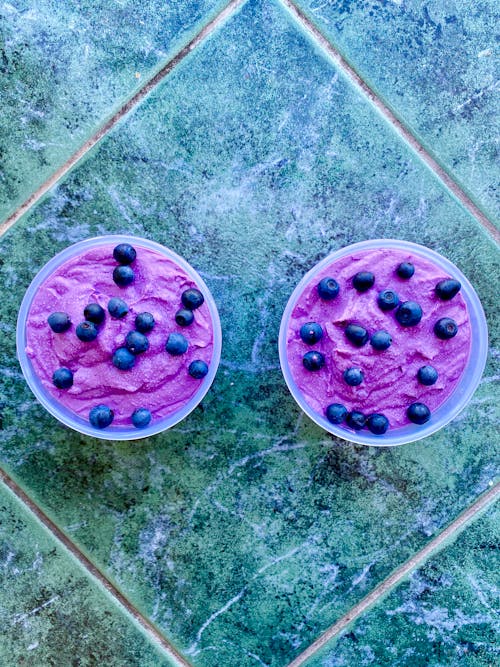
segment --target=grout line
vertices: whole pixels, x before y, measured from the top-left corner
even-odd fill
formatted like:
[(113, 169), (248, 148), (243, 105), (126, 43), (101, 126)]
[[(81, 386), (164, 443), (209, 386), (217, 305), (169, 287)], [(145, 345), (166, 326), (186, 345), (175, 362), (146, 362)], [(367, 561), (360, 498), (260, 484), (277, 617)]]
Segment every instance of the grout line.
[(153, 643), (160, 646), (177, 667), (193, 667), (190, 663), (177, 651), (151, 621), (138, 610), (125, 596), (90, 560), (71, 539), (66, 536), (62, 531), (5, 471), (0, 468), (0, 479), (5, 485), (28, 510), (32, 512), (57, 541), (61, 542), (66, 549), (72, 554), (91, 577), (97, 580), (112, 597), (143, 629)]
[(325, 644), (345, 630), (348, 626), (400, 583), (405, 577), (422, 564), (429, 556), (443, 547), (445, 542), (453, 536), (458, 535), (476, 515), (488, 506), (493, 504), (500, 495), (500, 483), (498, 483), (478, 499), (462, 513), (445, 529), (422, 549), (415, 554), (398, 568), (336, 622), (289, 664), (288, 667), (299, 667), (326, 645)]
[(125, 102), (111, 118), (107, 121), (60, 167), (23, 203), (0, 225), (0, 237), (26, 213), (97, 144), (115, 125), (144, 99), (175, 67), (183, 61), (186, 56), (198, 46), (222, 24), (232, 16), (246, 0), (230, 0), (223, 10), (199, 31), (193, 39), (176, 54), (129, 99)]
[(362, 78), (348, 62), (337, 48), (331, 44), (328, 40), (299, 7), (295, 4), (294, 0), (278, 0), (286, 7), (292, 16), (321, 50), (326, 52), (331, 59), (341, 68), (348, 77), (370, 100), (379, 112), (393, 127), (396, 131), (412, 148), (426, 165), (444, 184), (451, 193), (486, 230), (496, 242), (500, 244), (500, 232), (447, 171), (437, 161), (420, 142), (412, 132), (396, 115), (367, 83)]

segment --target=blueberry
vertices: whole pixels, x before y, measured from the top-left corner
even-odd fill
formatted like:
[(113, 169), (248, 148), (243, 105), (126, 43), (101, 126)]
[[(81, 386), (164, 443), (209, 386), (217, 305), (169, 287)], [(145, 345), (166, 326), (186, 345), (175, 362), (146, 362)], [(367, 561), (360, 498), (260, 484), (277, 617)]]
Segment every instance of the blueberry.
[(408, 301), (401, 303), (396, 311), (395, 317), (400, 324), (405, 327), (415, 326), (419, 323), (422, 317), (422, 309), (418, 303), (411, 301)]
[(52, 330), (56, 333), (61, 333), (67, 331), (71, 325), (71, 321), (70, 317), (67, 313), (61, 312), (55, 312), (51, 313), (47, 319), (48, 323)]
[(346, 328), (344, 333), (348, 340), (352, 343), (357, 347), (361, 347), (367, 343), (369, 338), (369, 335), (366, 329), (359, 325), (353, 324), (349, 324)]
[(53, 375), (52, 379), (55, 386), (60, 389), (66, 389), (70, 388), (73, 384), (73, 373), (67, 368), (63, 367), (56, 370)]
[(359, 411), (352, 411), (347, 414), (346, 418), (346, 422), (348, 426), (355, 430), (361, 430), (365, 426), (366, 422), (366, 418), (364, 414)]
[(379, 413), (375, 413), (368, 416), (367, 420), (366, 425), (371, 432), (377, 435), (381, 435), (385, 433), (389, 426), (389, 422), (386, 416)]
[(111, 316), (115, 318), (123, 318), (128, 312), (128, 305), (121, 299), (117, 297), (112, 297), (108, 303), (108, 310)]
[(149, 347), (149, 341), (145, 335), (137, 331), (130, 331), (127, 335), (125, 341), (125, 345), (128, 350), (134, 355), (140, 354), (146, 351)]
[(208, 365), (202, 360), (195, 360), (190, 363), (188, 370), (190, 376), (196, 379), (200, 379), (206, 376), (208, 372)]
[(112, 423), (114, 416), (114, 412), (107, 406), (102, 404), (91, 408), (89, 415), (89, 420), (92, 426), (100, 429), (104, 428), (108, 426)]
[(171, 333), (168, 337), (165, 347), (166, 351), (170, 354), (174, 356), (182, 355), (187, 351), (188, 347), (188, 341), (182, 334), (178, 333)]
[(410, 421), (416, 424), (423, 424), (430, 419), (431, 415), (429, 408), (424, 404), (419, 402), (415, 402), (408, 407), (406, 413)]
[(105, 318), (105, 312), (103, 308), (99, 304), (95, 303), (91, 303), (86, 306), (84, 310), (84, 314), (85, 320), (92, 322), (97, 325), (102, 324)]
[(415, 271), (415, 268), (413, 264), (409, 262), (402, 262), (397, 266), (396, 272), (399, 277), (403, 279), (408, 279), (412, 277)]
[(119, 347), (114, 353), (112, 358), (112, 362), (114, 366), (121, 370), (130, 370), (134, 366), (135, 362), (135, 358), (134, 354), (125, 347)]
[(117, 261), (122, 265), (128, 265), (132, 263), (136, 258), (136, 252), (134, 247), (127, 243), (123, 243), (116, 246), (113, 251), (113, 258)]
[(323, 330), (319, 323), (313, 322), (309, 322), (302, 325), (300, 329), (300, 336), (302, 341), (308, 344), (314, 344), (320, 340), (323, 335)]
[(390, 347), (392, 342), (392, 338), (388, 332), (384, 330), (380, 330), (371, 335), (370, 343), (374, 349), (380, 351), (385, 350)]
[(439, 338), (443, 340), (450, 339), (454, 337), (458, 332), (458, 328), (457, 324), (453, 319), (448, 317), (445, 317), (440, 319), (435, 323), (434, 330), (435, 335)]
[(179, 326), (186, 327), (192, 324), (194, 320), (194, 315), (192, 311), (187, 309), (179, 309), (175, 316), (175, 321)]
[(92, 322), (88, 321), (84, 321), (77, 325), (76, 330), (76, 334), (79, 339), (84, 342), (89, 342), (94, 340), (98, 336), (98, 331), (96, 325)]
[(330, 423), (335, 424), (339, 424), (343, 422), (347, 415), (347, 409), (341, 404), (337, 403), (333, 403), (327, 407), (325, 413), (327, 418)]
[(426, 365), (421, 367), (418, 371), (417, 376), (419, 383), (426, 386), (430, 386), (436, 383), (438, 377), (438, 373), (436, 369), (430, 365)]
[(151, 415), (150, 411), (145, 408), (138, 408), (132, 414), (131, 418), (133, 425), (137, 428), (144, 428), (149, 425), (151, 419)]
[(137, 315), (135, 319), (135, 326), (138, 331), (144, 334), (149, 332), (153, 329), (155, 325), (155, 321), (153, 315), (147, 312), (145, 312)]
[(114, 269), (113, 274), (113, 279), (116, 284), (121, 287), (125, 287), (133, 282), (135, 277), (134, 272), (129, 266), (120, 265)]
[(181, 296), (181, 300), (184, 306), (189, 310), (194, 310), (200, 307), (204, 302), (204, 297), (200, 290), (193, 288), (189, 288), (183, 292)]
[(305, 368), (309, 371), (317, 371), (321, 369), (325, 364), (325, 360), (324, 356), (321, 352), (317, 351), (310, 351), (305, 354), (303, 358), (303, 364)]
[(334, 299), (338, 296), (339, 290), (339, 286), (337, 282), (334, 278), (329, 277), (325, 277), (318, 283), (317, 288), (318, 293), (321, 299), (326, 301), (330, 301)]
[(364, 292), (368, 290), (373, 286), (375, 281), (375, 277), (373, 273), (366, 271), (356, 273), (352, 280), (352, 283), (355, 289), (359, 292)]
[(343, 373), (343, 378), (346, 383), (350, 386), (356, 386), (360, 385), (363, 381), (363, 375), (362, 371), (358, 368), (353, 367), (346, 369)]
[(436, 294), (441, 300), (448, 301), (454, 298), (461, 288), (461, 284), (459, 281), (452, 279), (445, 279), (436, 284), (435, 290)]
[(381, 310), (386, 311), (392, 310), (398, 306), (399, 302), (399, 298), (395, 292), (391, 290), (385, 290), (379, 293), (377, 301), (378, 305)]

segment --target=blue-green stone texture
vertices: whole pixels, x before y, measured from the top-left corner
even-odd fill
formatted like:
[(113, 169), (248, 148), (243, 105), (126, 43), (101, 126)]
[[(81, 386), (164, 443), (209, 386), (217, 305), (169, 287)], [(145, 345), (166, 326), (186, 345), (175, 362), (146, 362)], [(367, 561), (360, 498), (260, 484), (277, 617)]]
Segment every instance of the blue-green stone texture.
[(500, 568), (500, 507), (496, 504), (443, 551), (432, 557), (389, 595), (361, 617), (336, 641), (332, 641), (305, 663), (305, 667), (350, 667), (392, 665), (419, 667), (457, 666), (472, 667), (490, 667), (500, 663), (500, 646), (498, 640), (500, 633), (498, 575)]
[(499, 109), (498, 88), (498, 24), (500, 16), (497, 0), (450, 0), (426, 3), (421, 0), (295, 0), (297, 4), (357, 71), (486, 213), (498, 223), (500, 211), (498, 193), (498, 117)]
[(181, 48), (221, 9), (227, 4), (226, 0), (179, 0), (175, 2), (121, 0), (114, 2), (103, 0), (14, 0), (0, 3), (0, 222), (24, 201), (94, 133), (137, 89)]
[(0, 624), (1, 628), (0, 651), (0, 664), (4, 667), (24, 666), (37, 667), (76, 665), (83, 667), (102, 665), (113, 667), (175, 667), (173, 663), (154, 646), (139, 628), (105, 591), (88, 576), (74, 559), (2, 483), (0, 489)]
[[(252, 1), (183, 61), (143, 103), (92, 150), (81, 164), (2, 239), (0, 320), (4, 334), (0, 355), (3, 428), (0, 434), (0, 462), (57, 523), (197, 667), (283, 667), (341, 615), (473, 502), (497, 475), (498, 411), (494, 389), (498, 368), (497, 290), (491, 278), (498, 271), (499, 253), (488, 236), (332, 63), (318, 52), (278, 3)], [(489, 322), (492, 349), (484, 379), (468, 408), (451, 424), (427, 440), (389, 450), (356, 446), (329, 436), (304, 416), (288, 392), (279, 368), (277, 340), (281, 314), (292, 290), (307, 270), (332, 250), (369, 237), (399, 237), (425, 244), (447, 256), (469, 276), (482, 300)], [(203, 275), (219, 308), (223, 332), (223, 356), (216, 380), (200, 406), (178, 426), (156, 437), (126, 444), (89, 439), (61, 426), (40, 407), (25, 384), (14, 355), (15, 318), (24, 292), (38, 269), (58, 250), (91, 235), (122, 232), (150, 237), (182, 255)]]

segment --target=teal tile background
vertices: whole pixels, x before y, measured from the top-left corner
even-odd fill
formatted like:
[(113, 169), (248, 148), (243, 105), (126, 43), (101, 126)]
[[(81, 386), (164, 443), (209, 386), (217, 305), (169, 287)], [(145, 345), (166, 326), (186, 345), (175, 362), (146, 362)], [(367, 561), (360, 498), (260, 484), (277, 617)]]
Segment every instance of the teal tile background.
[(171, 3), (149, 0), (139, 3), (128, 0), (116, 2), (96, 1), (14, 0), (0, 4), (0, 220), (4, 219), (50, 176), (108, 118), (158, 69), (195, 35), (203, 25), (228, 3), (224, 0), (182, 0)]
[(470, 2), (466, 0), (426, 3), (416, 0), (296, 0), (298, 4), (363, 77), (411, 129), (472, 197), (478, 205), (498, 223), (500, 210), (498, 195), (498, 113), (499, 109), (498, 54), (498, 3), (493, 0)]
[(402, 584), (351, 627), (335, 644), (331, 644), (305, 663), (305, 667), (330, 667), (370, 665), (465, 665), (469, 667), (484, 667), (498, 664), (500, 658), (498, 604), (498, 573), (500, 569), (500, 510), (497, 504), (441, 553), (433, 557), (410, 576), (409, 581)]
[[(491, 276), (498, 274), (499, 256), (495, 244), (360, 94), (305, 37), (278, 3), (252, 1), (177, 67), (134, 112), (122, 121), (82, 162), (0, 241), (0, 281), (7, 287), (0, 303), (0, 324), (5, 340), (0, 352), (0, 462), (16, 480), (119, 587), (199, 667), (285, 665), (402, 562), (429, 541), (498, 476), (498, 408), (494, 383), (499, 374), (497, 296)], [(281, 314), (294, 285), (315, 262), (336, 248), (365, 238), (394, 236), (422, 243), (451, 258), (472, 281), (483, 303), (489, 323), (491, 350), (483, 382), (467, 410), (433, 438), (391, 450), (364, 448), (329, 437), (302, 415), (288, 392), (278, 367), (277, 338)], [(174, 429), (152, 439), (129, 443), (109, 443), (80, 436), (59, 425), (39, 407), (23, 380), (14, 349), (15, 318), (24, 292), (37, 270), (59, 249), (91, 235), (124, 232), (147, 236), (182, 254), (203, 275), (219, 306), (224, 336), (223, 359), (214, 385), (200, 407)]]

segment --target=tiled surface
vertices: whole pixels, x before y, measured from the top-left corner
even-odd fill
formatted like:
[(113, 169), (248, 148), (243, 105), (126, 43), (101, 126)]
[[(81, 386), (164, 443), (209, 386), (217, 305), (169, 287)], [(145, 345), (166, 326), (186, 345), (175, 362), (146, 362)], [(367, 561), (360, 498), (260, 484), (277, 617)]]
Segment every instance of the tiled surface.
[[(498, 472), (498, 411), (494, 381), (498, 373), (497, 293), (492, 277), (498, 273), (499, 252), (483, 229), (463, 210), (370, 105), (297, 28), (286, 11), (276, 2), (248, 2), (237, 15), (186, 58), (131, 115), (118, 125), (54, 191), (2, 238), (0, 278), (6, 288), (0, 306), (3, 343), (0, 356), (3, 429), (0, 433), (2, 465), (145, 615), (149, 616), (195, 665), (244, 667), (258, 664), (284, 666), (396, 567), (425, 544), (489, 487)], [(392, 450), (368, 449), (331, 439), (301, 414), (287, 391), (278, 366), (276, 342), (281, 312), (295, 283), (321, 256), (348, 243), (375, 236), (395, 236), (426, 244), (455, 261), (474, 283), (487, 313), (492, 349), (483, 381), (468, 410), (433, 438)], [(219, 305), (224, 337), (223, 359), (216, 381), (200, 408), (174, 430), (136, 443), (109, 443), (78, 436), (47, 416), (26, 387), (14, 355), (15, 318), (23, 293), (36, 271), (58, 250), (89, 235), (122, 231), (146, 236), (177, 250), (203, 274)]]
[(184, 0), (168, 3), (157, 0), (108, 2), (104, 0), (91, 1), (15, 0), (11, 2), (0, 2), (0, 219), (6, 217), (55, 171), (148, 78), (194, 36), (216, 11), (228, 3), (223, 0)]
[(484, 0), (472, 3), (468, 0), (455, 0), (426, 3), (419, 0), (296, 0), (298, 4), (355, 68), (412, 130), (485, 211), (498, 223), (500, 211), (498, 195), (498, 143), (499, 129), (498, 31), (499, 9), (496, 0)]
[(497, 665), (500, 659), (498, 603), (499, 599), (498, 574), (500, 570), (500, 509), (497, 505), (473, 525), (442, 553), (432, 558), (386, 599), (369, 612), (334, 644), (329, 645), (320, 653), (305, 663), (306, 667), (349, 667), (360, 665), (463, 665), (469, 667), (484, 667)]
[(168, 667), (173, 664), (154, 647), (148, 639), (102, 590), (87, 576), (70, 556), (7, 489), (0, 488), (0, 568), (2, 584), (0, 588), (0, 622), (2, 630), (0, 645), (0, 664), (36, 667), (55, 665), (79, 665), (87, 667), (99, 664), (115, 667)]

